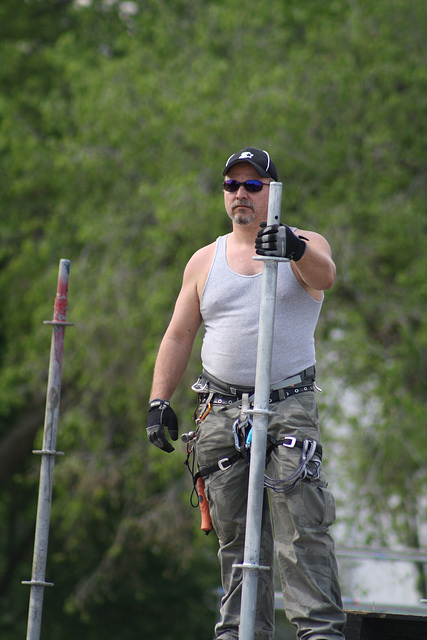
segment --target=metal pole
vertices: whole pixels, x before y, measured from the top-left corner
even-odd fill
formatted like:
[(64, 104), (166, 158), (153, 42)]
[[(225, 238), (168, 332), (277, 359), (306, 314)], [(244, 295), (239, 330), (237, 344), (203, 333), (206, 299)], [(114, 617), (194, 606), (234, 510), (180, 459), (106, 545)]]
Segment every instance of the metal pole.
[[(253, 422), (248, 494), (244, 557), (243, 565), (234, 565), (242, 568), (243, 577), (239, 635), (239, 640), (252, 640), (254, 636), (258, 579), (260, 570), (273, 570), (259, 565), (262, 513), (264, 489), (264, 479), (268, 421), (270, 413), (269, 404), (271, 377), (271, 365), (278, 262), (285, 260), (281, 258), (257, 257), (253, 259), (263, 260), (262, 285), (261, 293), (254, 403), (254, 409), (247, 412), (253, 414)], [(282, 182), (271, 182), (270, 189), (267, 224), (278, 224), (280, 220), (280, 210), (282, 190)]]
[(45, 417), (44, 430), (43, 449), (32, 452), (41, 455), (41, 465), (32, 572), (32, 580), (21, 582), (31, 586), (26, 640), (39, 640), (40, 636), (44, 590), (44, 586), (54, 585), (45, 581), (50, 516), (55, 455), (64, 455), (56, 450), (56, 444), (60, 399), (62, 366), (65, 332), (65, 327), (73, 324), (66, 322), (68, 285), (69, 280), (70, 260), (60, 259), (56, 301), (55, 300), (53, 321), (47, 321), (43, 323), (52, 325), (52, 336)]

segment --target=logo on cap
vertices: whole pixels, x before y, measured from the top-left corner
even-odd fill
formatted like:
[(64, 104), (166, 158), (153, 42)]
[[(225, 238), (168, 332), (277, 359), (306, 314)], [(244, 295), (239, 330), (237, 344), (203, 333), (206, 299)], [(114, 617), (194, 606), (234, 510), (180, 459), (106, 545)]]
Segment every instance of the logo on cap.
[(241, 153), (241, 156), (240, 154), (239, 159), (249, 159), (255, 156), (254, 155), (254, 154), (248, 151)]

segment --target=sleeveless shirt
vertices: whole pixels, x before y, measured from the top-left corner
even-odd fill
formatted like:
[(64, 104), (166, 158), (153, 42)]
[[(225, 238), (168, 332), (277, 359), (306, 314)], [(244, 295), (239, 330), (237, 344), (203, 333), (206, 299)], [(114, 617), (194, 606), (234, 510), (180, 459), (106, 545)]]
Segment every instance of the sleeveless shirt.
[[(254, 386), (255, 380), (262, 273), (247, 276), (237, 273), (229, 267), (226, 257), (227, 235), (217, 238), (214, 257), (201, 299), (200, 309), (205, 329), (201, 353), (203, 369), (217, 378), (232, 385)], [(272, 385), (315, 364), (314, 332), (323, 301), (316, 301), (300, 284), (294, 274), (290, 262), (279, 262), (278, 267), (271, 376)]]

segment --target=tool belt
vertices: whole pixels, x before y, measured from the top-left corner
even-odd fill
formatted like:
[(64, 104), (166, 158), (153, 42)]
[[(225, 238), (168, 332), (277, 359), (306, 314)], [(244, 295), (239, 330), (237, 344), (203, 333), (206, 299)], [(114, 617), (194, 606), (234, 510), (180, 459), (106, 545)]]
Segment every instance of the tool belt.
[[(298, 481), (306, 477), (317, 478), (319, 474), (323, 451), (321, 445), (314, 441), (306, 439), (300, 440), (292, 436), (286, 436), (279, 441), (269, 435), (267, 437), (269, 445), (266, 454), (266, 463), (274, 447), (283, 446), (289, 448), (297, 448), (301, 450), (301, 463), (296, 472), (287, 478), (275, 482), (265, 475), (265, 486), (272, 488), (275, 492), (287, 492), (293, 489)], [(202, 374), (192, 388), (198, 395), (198, 408), (204, 404), (206, 408), (195, 422), (200, 424), (209, 411), (211, 404), (223, 405), (230, 405), (243, 400), (244, 394), (248, 403), (253, 404), (254, 392), (254, 387), (233, 386), (225, 383), (203, 370)], [(270, 403), (278, 402), (296, 394), (315, 390), (315, 367), (313, 366), (272, 385), (270, 396)], [(242, 442), (236, 443), (237, 435), (237, 429), (235, 435), (235, 442), (238, 453), (228, 457), (224, 457), (214, 464), (198, 469), (197, 473), (192, 472), (194, 486), (198, 478), (204, 478), (217, 471), (225, 471), (243, 457), (249, 465), (249, 447)], [(309, 463), (315, 455), (317, 460), (313, 462), (315, 468), (310, 468)], [(185, 464), (190, 468), (188, 463), (189, 453)], [(237, 420), (234, 427), (238, 426), (239, 420)]]
[[(216, 378), (204, 370), (196, 383), (192, 388), (199, 394), (199, 405), (208, 402), (215, 404), (231, 404), (242, 399), (243, 394), (249, 394), (249, 402), (253, 402), (254, 392), (254, 387), (235, 386), (231, 385)], [(292, 395), (308, 391), (314, 391), (315, 373), (315, 366), (311, 367), (272, 385), (270, 397), (270, 403), (274, 403), (283, 400)]]

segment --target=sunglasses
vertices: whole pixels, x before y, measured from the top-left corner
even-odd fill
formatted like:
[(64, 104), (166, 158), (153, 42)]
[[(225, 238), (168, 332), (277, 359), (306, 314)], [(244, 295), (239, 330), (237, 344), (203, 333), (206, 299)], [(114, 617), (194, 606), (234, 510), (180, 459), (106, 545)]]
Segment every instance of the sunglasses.
[(232, 193), (237, 192), (240, 186), (243, 186), (246, 191), (251, 193), (254, 192), (260, 192), (264, 186), (269, 186), (269, 183), (263, 183), (259, 180), (248, 180), (244, 182), (240, 182), (235, 180), (230, 179), (224, 181), (223, 186), (224, 190)]

